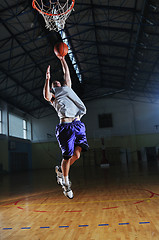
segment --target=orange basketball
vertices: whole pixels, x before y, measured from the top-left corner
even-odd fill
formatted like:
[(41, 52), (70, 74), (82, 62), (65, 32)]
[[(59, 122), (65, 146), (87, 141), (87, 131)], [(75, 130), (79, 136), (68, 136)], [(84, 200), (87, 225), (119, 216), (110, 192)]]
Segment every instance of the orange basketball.
[(68, 46), (63, 42), (59, 42), (55, 44), (54, 48), (54, 52), (56, 55), (57, 56), (63, 56), (67, 55), (68, 51)]

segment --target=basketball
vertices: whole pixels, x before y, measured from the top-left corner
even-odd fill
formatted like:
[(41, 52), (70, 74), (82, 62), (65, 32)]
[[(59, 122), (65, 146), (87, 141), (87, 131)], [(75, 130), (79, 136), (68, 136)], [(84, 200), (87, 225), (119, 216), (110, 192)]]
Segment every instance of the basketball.
[(67, 55), (68, 51), (68, 47), (67, 44), (66, 44), (63, 42), (59, 42), (55, 44), (54, 48), (54, 52), (56, 55), (57, 56), (63, 56)]

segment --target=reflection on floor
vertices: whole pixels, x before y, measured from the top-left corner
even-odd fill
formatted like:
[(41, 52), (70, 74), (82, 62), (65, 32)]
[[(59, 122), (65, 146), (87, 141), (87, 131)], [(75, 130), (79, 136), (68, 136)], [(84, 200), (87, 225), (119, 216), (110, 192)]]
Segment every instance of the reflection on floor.
[(105, 240), (103, 239), (115, 240), (119, 239), (124, 240), (132, 240), (137, 239), (142, 240), (159, 239), (159, 165), (157, 161), (146, 163), (129, 163), (129, 165), (112, 165), (108, 168), (101, 168), (98, 166), (84, 168), (75, 166), (71, 168), (70, 178), (72, 182), (72, 187), (74, 194), (74, 200), (69, 200), (63, 195), (61, 187), (56, 184), (56, 176), (53, 169), (35, 170), (34, 171), (8, 174), (0, 176), (0, 239), (15, 240), (23, 239), (30, 240), (60, 240), (64, 239), (81, 240)]

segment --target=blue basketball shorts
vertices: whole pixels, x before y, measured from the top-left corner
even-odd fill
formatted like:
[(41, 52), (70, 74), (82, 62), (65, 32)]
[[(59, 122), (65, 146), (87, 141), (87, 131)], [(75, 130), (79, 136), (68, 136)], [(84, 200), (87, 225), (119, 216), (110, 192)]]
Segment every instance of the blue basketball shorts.
[(67, 160), (73, 155), (75, 147), (79, 145), (82, 149), (82, 151), (88, 151), (86, 150), (90, 147), (89, 146), (87, 142), (85, 124), (80, 121), (75, 121), (74, 119), (74, 121), (70, 123), (66, 123), (58, 124), (56, 127), (56, 137), (58, 142), (61, 149), (63, 158)]

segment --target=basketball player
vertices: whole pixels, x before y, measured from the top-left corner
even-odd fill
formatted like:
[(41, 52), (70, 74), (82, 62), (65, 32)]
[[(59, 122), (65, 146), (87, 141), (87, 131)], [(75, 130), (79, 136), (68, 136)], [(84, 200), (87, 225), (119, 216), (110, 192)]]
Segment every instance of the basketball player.
[(56, 127), (56, 137), (58, 142), (61, 149), (63, 158), (61, 163), (61, 167), (57, 166), (55, 168), (57, 175), (57, 182), (62, 185), (63, 192), (65, 196), (72, 200), (73, 196), (73, 192), (71, 189), (71, 183), (69, 180), (69, 174), (70, 166), (80, 157), (81, 151), (87, 150), (89, 146), (88, 145), (86, 137), (85, 126), (80, 120), (83, 115), (86, 114), (86, 108), (84, 104), (76, 94), (71, 87), (72, 86), (70, 74), (68, 66), (64, 57), (57, 56), (61, 62), (62, 67), (64, 75), (64, 85), (60, 81), (54, 80), (50, 91), (50, 66), (48, 66), (46, 74), (46, 79), (43, 91), (44, 98), (51, 103), (57, 112), (60, 122)]

